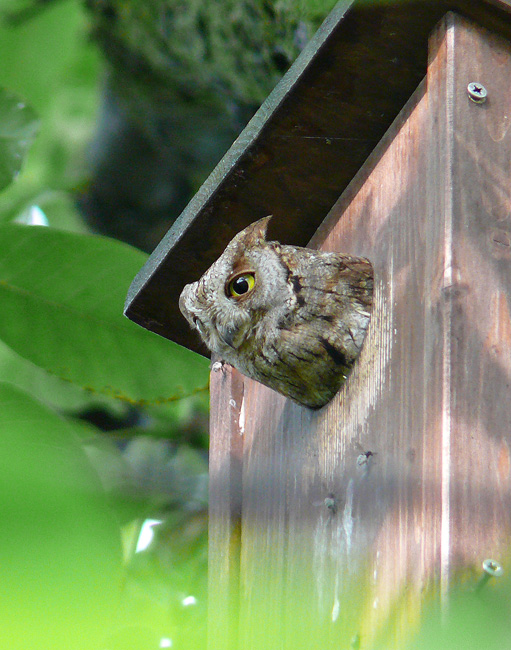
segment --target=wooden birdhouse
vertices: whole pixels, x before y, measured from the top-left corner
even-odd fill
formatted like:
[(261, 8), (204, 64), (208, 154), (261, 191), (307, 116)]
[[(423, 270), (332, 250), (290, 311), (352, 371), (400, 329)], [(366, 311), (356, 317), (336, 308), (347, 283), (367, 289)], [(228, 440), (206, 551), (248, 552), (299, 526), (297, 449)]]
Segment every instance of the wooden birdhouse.
[(126, 315), (146, 328), (199, 352), (199, 341), (178, 311), (178, 298), (184, 285), (199, 278), (235, 234), (260, 217), (271, 214), (270, 239), (370, 258), (375, 272), (373, 313), (363, 351), (345, 385), (328, 405), (316, 412), (301, 406), (224, 365), (211, 374), (210, 533), (209, 643), (211, 648), (299, 648), (400, 647), (414, 635), (425, 602), (437, 595), (444, 604), (454, 583), (476, 581), (487, 557), (504, 562), (510, 551), (511, 521), (511, 1), (452, 0), (365, 2), (340, 2), (189, 205), (136, 278), (128, 296)]

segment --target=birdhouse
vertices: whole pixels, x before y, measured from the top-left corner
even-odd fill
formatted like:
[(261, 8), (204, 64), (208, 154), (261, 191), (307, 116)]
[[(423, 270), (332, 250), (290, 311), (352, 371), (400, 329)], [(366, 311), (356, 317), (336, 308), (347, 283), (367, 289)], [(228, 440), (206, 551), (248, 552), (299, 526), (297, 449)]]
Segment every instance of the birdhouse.
[(211, 375), (209, 644), (211, 648), (298, 648), (401, 647), (414, 635), (425, 604), (437, 596), (445, 606), (452, 586), (476, 582), (485, 558), (503, 562), (509, 554), (511, 511), (511, 1), (452, 0), (364, 2), (340, 2), (160, 244), (131, 286), (125, 314), (148, 329), (204, 354), (198, 339), (179, 312), (178, 299), (185, 284), (197, 280), (217, 258), (234, 235), (259, 218), (272, 214), (270, 240), (366, 257), (373, 264), (375, 283), (371, 321), (362, 351), (343, 388), (319, 411), (305, 408), (225, 365), (214, 364)]

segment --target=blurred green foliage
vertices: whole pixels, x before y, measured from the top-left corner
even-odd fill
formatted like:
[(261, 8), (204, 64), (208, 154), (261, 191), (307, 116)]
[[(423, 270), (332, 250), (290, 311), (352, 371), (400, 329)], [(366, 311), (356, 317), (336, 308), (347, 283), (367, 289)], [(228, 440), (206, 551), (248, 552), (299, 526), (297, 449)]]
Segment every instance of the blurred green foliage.
[(79, 2), (55, 2), (15, 23), (5, 19), (24, 6), (29, 11), (31, 3), (4, 2), (0, 6), (0, 156), (0, 371), (0, 581), (0, 627), (3, 648), (146, 649), (171, 646), (175, 648), (204, 648), (207, 550), (207, 361), (134, 325), (121, 314), (130, 282), (148, 257), (131, 247), (107, 238), (88, 234), (75, 210), (73, 194), (86, 180), (86, 144), (91, 140), (99, 101), (101, 75), (99, 57), (88, 37), (86, 20)]
[(38, 122), (32, 109), (16, 97), (4, 92), (0, 98), (0, 191), (8, 186), (20, 171), (22, 162), (33, 141), (38, 128)]
[(18, 180), (0, 195), (0, 221), (11, 220), (33, 204), (47, 203), (54, 213), (56, 207), (68, 215), (60, 215), (59, 227), (83, 231), (83, 227), (72, 213), (68, 192), (85, 181), (87, 175), (86, 148), (93, 130), (99, 101), (100, 65), (99, 53), (89, 41), (86, 21), (77, 1), (44, 3), (45, 9), (38, 12), (30, 19), (12, 25), (8, 19), (19, 6), (28, 6), (34, 3), (1, 0), (0, 5), (0, 86), (14, 94), (34, 109), (41, 119), (40, 132), (25, 163), (24, 170)]
[(467, 583), (454, 589), (442, 607), (437, 601), (426, 607), (419, 631), (409, 646), (409, 650), (428, 650), (432, 649), (445, 650), (474, 650), (483, 648), (487, 650), (502, 650), (511, 647), (511, 580), (506, 575), (491, 582), (479, 592), (476, 583)]
[(7, 383), (0, 383), (0, 581), (2, 585), (0, 600), (0, 625), (3, 647), (12, 649), (32, 647), (51, 648), (94, 648), (102, 641), (119, 597), (121, 574), (121, 549), (117, 523), (109, 509), (97, 474), (84, 453), (72, 424), (24, 392)]
[(94, 37), (103, 44), (103, 49), (113, 65), (135, 53), (143, 65), (118, 71), (123, 75), (123, 93), (136, 95), (139, 109), (143, 110), (145, 101), (149, 100), (152, 111), (157, 99), (171, 99), (171, 93), (187, 97), (189, 109), (200, 109), (201, 102), (211, 110), (219, 104), (225, 112), (226, 105), (234, 103), (257, 108), (263, 101), (301, 51), (337, 0), (223, 0), (219, 3), (200, 0), (151, 0), (143, 3), (138, 0), (87, 0), (87, 5), (94, 15)]

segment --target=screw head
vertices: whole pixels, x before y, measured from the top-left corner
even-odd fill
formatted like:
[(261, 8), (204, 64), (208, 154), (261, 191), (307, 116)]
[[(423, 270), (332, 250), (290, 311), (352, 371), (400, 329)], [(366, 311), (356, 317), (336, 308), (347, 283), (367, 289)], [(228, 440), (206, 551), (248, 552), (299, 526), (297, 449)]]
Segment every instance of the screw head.
[(467, 85), (467, 90), (469, 98), (474, 102), (480, 104), (485, 102), (487, 98), (487, 91), (485, 87), (481, 84), (477, 82), (472, 82)]
[(486, 574), (492, 577), (498, 577), (502, 576), (504, 571), (502, 565), (498, 561), (490, 559), (485, 559), (482, 563), (482, 567)]

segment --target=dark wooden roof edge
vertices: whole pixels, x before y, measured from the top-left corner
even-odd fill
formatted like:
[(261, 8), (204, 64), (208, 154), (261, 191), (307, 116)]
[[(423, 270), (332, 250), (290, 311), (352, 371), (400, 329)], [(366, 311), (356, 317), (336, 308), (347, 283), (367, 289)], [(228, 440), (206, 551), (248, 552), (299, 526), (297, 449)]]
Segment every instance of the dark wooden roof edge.
[[(290, 90), (300, 79), (310, 62), (331, 35), (333, 29), (356, 0), (340, 0), (333, 9), (273, 90), (222, 158), (160, 242), (133, 281), (128, 292), (125, 305), (125, 313), (128, 312), (133, 299), (143, 287), (164, 259), (169, 249), (173, 248), (192, 225), (198, 212), (209, 202), (224, 180), (232, 171), (245, 152), (246, 148), (260, 136), (273, 112), (277, 110), (288, 94)], [(126, 314), (131, 318), (131, 314)]]

